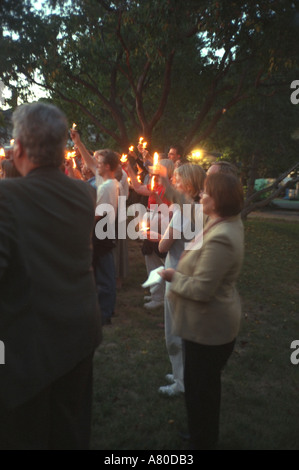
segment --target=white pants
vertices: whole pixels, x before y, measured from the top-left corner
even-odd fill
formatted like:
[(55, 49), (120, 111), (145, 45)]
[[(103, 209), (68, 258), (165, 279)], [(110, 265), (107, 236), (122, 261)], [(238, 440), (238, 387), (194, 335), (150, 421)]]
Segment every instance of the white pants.
[(165, 337), (166, 342), (166, 346), (169, 356), (172, 367), (172, 372), (174, 377), (174, 381), (177, 387), (177, 391), (184, 392), (184, 361), (182, 343), (182, 337), (176, 336), (172, 333), (173, 320), (172, 315), (172, 305), (171, 301), (167, 297), (167, 295), (171, 285), (169, 282), (166, 282), (166, 288), (164, 306)]

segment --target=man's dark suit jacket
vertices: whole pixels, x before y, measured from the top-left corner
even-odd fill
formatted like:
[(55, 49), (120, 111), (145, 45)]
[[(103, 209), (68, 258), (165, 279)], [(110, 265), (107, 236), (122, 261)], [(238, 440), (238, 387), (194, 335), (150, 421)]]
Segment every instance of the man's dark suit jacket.
[(92, 259), (91, 235), (94, 226), (95, 204), (95, 190), (87, 183), (69, 178), (58, 169), (49, 167), (40, 167), (30, 172), (26, 177), (10, 179), (0, 181), (0, 339), (5, 345), (5, 364), (0, 364), (0, 410), (12, 408), (30, 399), (55, 380), (71, 370), (97, 347), (101, 339), (101, 323), (93, 272), (91, 267)]

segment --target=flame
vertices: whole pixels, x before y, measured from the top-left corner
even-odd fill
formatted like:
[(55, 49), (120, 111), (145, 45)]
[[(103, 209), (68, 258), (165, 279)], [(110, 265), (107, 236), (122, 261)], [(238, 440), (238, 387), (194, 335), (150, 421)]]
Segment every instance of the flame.
[(140, 183), (142, 183), (140, 175), (137, 175), (137, 181)]
[(129, 176), (127, 179), (128, 184), (130, 185), (131, 183), (131, 179)]
[(69, 152), (71, 151), (68, 151), (65, 158), (67, 159), (65, 160), (72, 160), (72, 166), (74, 170), (76, 167), (75, 159), (76, 153), (75, 151)]
[(77, 125), (75, 124), (77, 123), (73, 123), (72, 128), (72, 130), (76, 130)]
[(127, 162), (127, 155), (126, 154), (122, 154), (122, 156), (120, 160), (121, 163), (123, 163)]
[(134, 146), (133, 145), (129, 147), (129, 151), (132, 152), (134, 150)]
[(156, 177), (152, 176), (151, 181), (151, 190), (153, 191), (155, 183), (155, 178)]
[(147, 224), (144, 220), (141, 224), (141, 231), (148, 231), (149, 229), (149, 227), (147, 227)]
[(0, 148), (0, 157), (5, 157), (5, 152), (4, 148)]
[(157, 167), (159, 160), (159, 155), (156, 151), (154, 154), (153, 161), (154, 168), (155, 167)]
[(143, 142), (142, 146), (143, 144), (143, 149), (146, 149), (147, 145), (147, 142)]
[(14, 144), (14, 139), (11, 139), (10, 142), (10, 146), (13, 146)]
[(143, 144), (142, 143), (144, 139), (145, 138), (141, 137), (139, 139), (139, 144)]

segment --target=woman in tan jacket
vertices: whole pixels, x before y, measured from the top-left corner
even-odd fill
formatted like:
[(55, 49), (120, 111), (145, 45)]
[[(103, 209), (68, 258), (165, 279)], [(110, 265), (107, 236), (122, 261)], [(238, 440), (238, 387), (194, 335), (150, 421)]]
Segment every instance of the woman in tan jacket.
[(241, 305), (235, 285), (241, 269), (244, 249), (243, 226), (240, 215), (243, 204), (243, 191), (240, 181), (233, 175), (216, 173), (207, 177), (204, 191), (201, 196), (203, 212), (210, 218), (203, 232), (203, 241), (193, 245), (183, 253), (176, 270), (170, 269), (164, 270), (161, 274), (166, 281), (171, 282), (170, 294), (174, 305), (174, 333), (182, 337), (185, 351), (185, 371), (184, 375), (185, 397), (192, 449), (213, 449), (218, 442), (221, 387), (221, 372), (232, 352), (239, 329), (241, 316)]

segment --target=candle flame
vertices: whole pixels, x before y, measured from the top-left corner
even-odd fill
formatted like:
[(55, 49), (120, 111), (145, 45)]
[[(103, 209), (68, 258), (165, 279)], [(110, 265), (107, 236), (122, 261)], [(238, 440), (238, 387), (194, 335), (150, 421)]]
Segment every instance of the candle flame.
[(140, 183), (142, 183), (140, 175), (137, 175), (137, 181)]
[(10, 146), (13, 146), (14, 144), (14, 139), (11, 139), (10, 142)]
[(122, 156), (120, 160), (121, 163), (123, 163), (127, 162), (127, 155), (126, 154), (122, 154)]
[(149, 229), (149, 227), (147, 227), (147, 224), (144, 220), (141, 224), (141, 230), (144, 231), (148, 231)]
[(147, 145), (147, 142), (143, 142), (142, 146), (143, 144), (143, 149), (146, 149)]
[(68, 151), (65, 158), (67, 159), (65, 160), (72, 160), (72, 166), (74, 170), (76, 167), (75, 159), (76, 153), (75, 151), (69, 152), (71, 151)]
[(4, 148), (0, 148), (0, 157), (5, 157), (5, 152)]
[(129, 151), (131, 151), (131, 153), (134, 149), (134, 146), (133, 145), (129, 147)]
[(77, 123), (73, 123), (72, 128), (72, 130), (76, 130), (77, 125), (75, 124)]
[(152, 176), (151, 181), (151, 189), (153, 192), (155, 182), (155, 178), (156, 177)]
[(155, 167), (157, 167), (159, 159), (159, 155), (156, 151), (154, 154), (153, 161), (154, 168)]
[(144, 139), (145, 138), (141, 137), (139, 139), (139, 144), (142, 144), (142, 142)]

